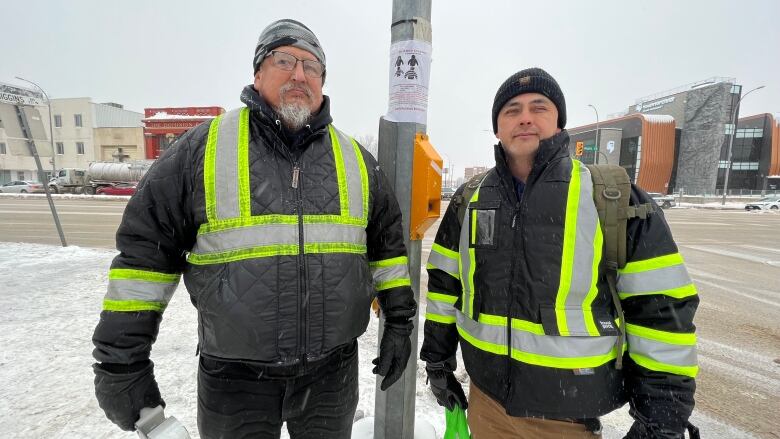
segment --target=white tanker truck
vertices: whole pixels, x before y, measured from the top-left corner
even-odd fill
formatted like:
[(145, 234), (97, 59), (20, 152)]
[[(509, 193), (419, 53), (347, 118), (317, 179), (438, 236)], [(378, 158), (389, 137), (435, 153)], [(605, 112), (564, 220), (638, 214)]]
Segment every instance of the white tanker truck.
[(154, 161), (129, 161), (125, 162), (92, 162), (87, 169), (79, 168), (64, 168), (59, 170), (54, 178), (50, 180), (48, 184), (50, 189), (53, 193), (82, 193), (90, 195), (95, 194), (98, 188), (119, 183), (137, 183), (147, 171)]

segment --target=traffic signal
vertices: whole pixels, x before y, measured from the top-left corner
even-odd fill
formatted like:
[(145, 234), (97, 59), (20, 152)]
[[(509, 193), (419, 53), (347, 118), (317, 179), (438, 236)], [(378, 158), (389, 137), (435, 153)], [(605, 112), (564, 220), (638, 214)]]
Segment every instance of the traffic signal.
[(579, 157), (583, 155), (584, 153), (584, 142), (582, 141), (577, 141), (576, 144), (575, 155)]

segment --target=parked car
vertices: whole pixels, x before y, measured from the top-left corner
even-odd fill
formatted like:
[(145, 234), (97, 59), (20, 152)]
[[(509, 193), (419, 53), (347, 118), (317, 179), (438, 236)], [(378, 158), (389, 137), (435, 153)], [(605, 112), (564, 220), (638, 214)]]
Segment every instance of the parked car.
[(101, 195), (133, 195), (136, 191), (136, 183), (117, 183), (107, 186), (101, 187), (97, 189), (96, 194)]
[(0, 187), (0, 193), (46, 193), (42, 183), (33, 181), (11, 181), (1, 186)]
[(761, 199), (755, 202), (747, 203), (745, 206), (745, 210), (749, 211), (754, 210), (771, 210), (776, 211), (780, 210), (780, 195), (772, 195)]
[(455, 189), (451, 188), (442, 188), (441, 193), (441, 199), (444, 200), (450, 200), (454, 194), (455, 193)]
[(666, 195), (659, 193), (651, 192), (647, 194), (651, 196), (651, 197), (661, 208), (665, 209), (670, 208), (676, 206), (676, 202), (674, 196), (670, 195)]

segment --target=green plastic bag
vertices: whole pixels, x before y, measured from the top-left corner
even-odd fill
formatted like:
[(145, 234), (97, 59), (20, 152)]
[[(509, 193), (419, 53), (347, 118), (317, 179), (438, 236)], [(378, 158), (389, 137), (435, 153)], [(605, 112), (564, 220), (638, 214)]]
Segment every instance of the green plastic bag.
[(446, 430), (443, 439), (470, 439), (472, 438), (469, 430), (465, 411), (456, 404), (451, 412), (445, 408)]

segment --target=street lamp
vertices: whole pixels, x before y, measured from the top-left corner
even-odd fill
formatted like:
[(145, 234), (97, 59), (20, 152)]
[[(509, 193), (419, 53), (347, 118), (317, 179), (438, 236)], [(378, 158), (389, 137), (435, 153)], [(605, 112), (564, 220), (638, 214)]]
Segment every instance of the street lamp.
[(737, 121), (735, 120), (736, 114), (742, 99), (754, 91), (764, 88), (766, 86), (762, 85), (749, 91), (740, 97), (732, 109), (732, 112), (730, 116), (730, 122), (733, 126), (733, 130), (729, 138), (729, 142), (727, 150), (727, 157), (726, 169), (723, 188), (722, 205), (725, 205), (726, 198), (728, 187), (730, 171), (732, 165), (731, 161), (732, 157), (732, 149), (733, 141), (736, 135), (737, 127)]
[(592, 108), (594, 111), (596, 115), (596, 133), (595, 148), (596, 148), (594, 156), (594, 164), (598, 164), (598, 157), (600, 152), (599, 139), (599, 119), (598, 112), (596, 108), (596, 107), (591, 104), (587, 105)]
[(52, 176), (55, 176), (56, 170), (56, 155), (55, 144), (53, 136), (53, 123), (51, 103), (49, 98), (46, 92), (36, 83), (32, 81), (16, 76), (15, 78), (19, 80), (27, 82), (35, 86), (39, 90), (40, 90), (45, 97), (46, 98), (50, 122), (50, 139), (52, 151), (52, 157), (51, 161), (52, 167)]

